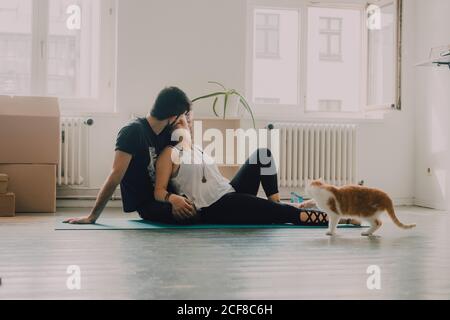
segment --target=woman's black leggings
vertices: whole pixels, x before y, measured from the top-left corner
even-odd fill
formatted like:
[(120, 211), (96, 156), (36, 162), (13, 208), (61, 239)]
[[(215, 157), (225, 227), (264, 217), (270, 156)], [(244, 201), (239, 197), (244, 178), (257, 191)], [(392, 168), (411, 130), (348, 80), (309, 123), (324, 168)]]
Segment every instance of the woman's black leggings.
[(237, 193), (257, 196), (261, 184), (268, 198), (273, 195), (279, 193), (278, 186), (278, 179), (275, 161), (270, 150), (266, 149), (259, 149), (250, 156), (250, 157), (238, 172), (230, 184), (231, 184)]
[(262, 225), (275, 224), (285, 224), (287, 223), (299, 225), (303, 224), (300, 218), (300, 210), (292, 206), (285, 204), (277, 203), (257, 197), (260, 186), (261, 184), (267, 196), (269, 197), (278, 193), (278, 180), (275, 162), (270, 151), (266, 149), (260, 149), (254, 153), (236, 175), (231, 183), (236, 192), (225, 195), (215, 203), (208, 207), (200, 210), (197, 217), (191, 221), (185, 221), (181, 223), (175, 219), (171, 213), (171, 208), (170, 204), (162, 203), (151, 203), (142, 208), (139, 213), (143, 219), (158, 222), (172, 224), (258, 224)]
[(256, 197), (261, 184), (268, 198), (269, 197), (278, 193), (278, 182), (277, 171), (274, 160), (269, 149), (260, 149), (254, 153), (236, 175), (230, 183), (237, 192), (228, 194), (212, 205), (200, 211), (200, 222), (207, 224), (279, 224), (290, 223), (298, 225), (301, 224), (300, 215), (300, 210), (292, 206), (278, 203)]
[(231, 193), (222, 197), (219, 201), (208, 207), (200, 210), (200, 223), (207, 224), (257, 224), (261, 225), (276, 224), (284, 224), (289, 223), (297, 225), (302, 225), (300, 217), (301, 211), (295, 207), (285, 204), (277, 203), (248, 194), (236, 193)]

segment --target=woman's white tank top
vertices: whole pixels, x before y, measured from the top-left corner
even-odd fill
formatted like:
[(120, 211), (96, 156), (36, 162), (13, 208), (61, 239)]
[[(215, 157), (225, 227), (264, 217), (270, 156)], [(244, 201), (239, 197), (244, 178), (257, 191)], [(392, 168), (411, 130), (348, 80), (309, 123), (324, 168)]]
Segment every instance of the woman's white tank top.
[(180, 167), (177, 173), (171, 180), (173, 186), (178, 194), (185, 196), (193, 202), (197, 209), (208, 207), (216, 202), (226, 194), (235, 192), (234, 188), (230, 185), (230, 181), (223, 177), (213, 159), (205, 153), (197, 146), (193, 146), (192, 149), (187, 149), (181, 150), (174, 148), (179, 155), (180, 161)]

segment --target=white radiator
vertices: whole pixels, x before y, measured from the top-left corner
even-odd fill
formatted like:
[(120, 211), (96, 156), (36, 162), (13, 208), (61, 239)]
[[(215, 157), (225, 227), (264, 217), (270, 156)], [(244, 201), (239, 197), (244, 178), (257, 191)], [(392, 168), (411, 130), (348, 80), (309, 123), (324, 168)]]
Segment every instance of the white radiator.
[(349, 184), (353, 184), (357, 182), (356, 171), (356, 150), (357, 126), (348, 124), (284, 124), (280, 123), (274, 125), (274, 128), (280, 130), (280, 173), (279, 177), (280, 187), (291, 188), (305, 188), (310, 180), (319, 179), (323, 179), (324, 182), (338, 186)]
[(87, 133), (88, 127), (85, 123), (85, 120), (81, 118), (61, 118), (61, 141), (60, 164), (57, 170), (57, 186), (79, 186), (83, 185), (85, 181), (84, 176), (84, 172), (86, 167), (87, 155)]

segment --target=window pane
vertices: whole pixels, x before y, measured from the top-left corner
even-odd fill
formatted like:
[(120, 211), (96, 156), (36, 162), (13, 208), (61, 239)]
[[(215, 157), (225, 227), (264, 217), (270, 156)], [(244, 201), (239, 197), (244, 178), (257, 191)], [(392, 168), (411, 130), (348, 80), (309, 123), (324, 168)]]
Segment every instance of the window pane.
[(338, 100), (319, 100), (319, 110), (317, 111), (324, 112), (340, 112), (342, 111), (341, 107), (342, 101)]
[(390, 105), (395, 103), (396, 64), (395, 57), (396, 57), (395, 36), (395, 23), (396, 9), (393, 4), (381, 8), (381, 28), (377, 29), (369, 30), (369, 90), (368, 94), (369, 98), (368, 105)]
[(320, 44), (320, 52), (321, 56), (329, 55), (329, 46), (328, 48), (329, 42), (329, 36), (325, 34), (322, 34), (319, 39)]
[(266, 15), (262, 14), (256, 14), (255, 17), (255, 24), (258, 26), (262, 26), (266, 25)]
[(337, 35), (331, 35), (330, 38), (330, 51), (331, 55), (340, 55), (340, 47), (341, 37)]
[(269, 53), (273, 54), (274, 56), (278, 55), (279, 50), (278, 45), (279, 37), (279, 33), (274, 31), (271, 31), (267, 33), (267, 38), (268, 36), (267, 42), (268, 48), (267, 48)]
[(266, 49), (266, 40), (265, 38), (266, 34), (267, 33), (262, 30), (256, 30), (255, 36), (256, 36), (255, 44), (256, 48), (255, 47), (256, 52), (258, 55), (262, 55), (265, 53)]
[(254, 25), (255, 38), (253, 61), (253, 102), (258, 103), (273, 103), (291, 105), (296, 105), (298, 101), (298, 39), (299, 17), (298, 10), (256, 9), (255, 16), (277, 17), (277, 25), (267, 23), (271, 19), (276, 18), (266, 18), (267, 25)]
[(15, 95), (26, 95), (30, 94), (31, 72), (31, 51), (32, 41), (31, 37), (32, 23), (32, 0), (0, 0), (0, 94)]
[(278, 27), (278, 15), (276, 14), (274, 15), (269, 15), (268, 18), (268, 24), (271, 26)]
[[(361, 108), (361, 73), (362, 69), (361, 16), (361, 10), (351, 9), (319, 8), (308, 8), (308, 47), (307, 64), (308, 68), (307, 75), (307, 98), (306, 111), (314, 111), (341, 110), (345, 112), (358, 112)], [(328, 31), (323, 29), (325, 19), (329, 20)]]
[(319, 28), (322, 30), (328, 30), (329, 28), (329, 19), (323, 18), (324, 17), (320, 18), (319, 23)]
[(93, 98), (97, 96), (98, 86), (98, 77), (99, 67), (98, 58), (99, 54), (100, 12), (100, 0), (49, 0), (49, 20), (48, 57), (48, 68), (47, 91), (49, 95), (61, 97)]
[(330, 22), (330, 29), (335, 31), (339, 31), (341, 29), (340, 26), (340, 20), (338, 19), (331, 19)]

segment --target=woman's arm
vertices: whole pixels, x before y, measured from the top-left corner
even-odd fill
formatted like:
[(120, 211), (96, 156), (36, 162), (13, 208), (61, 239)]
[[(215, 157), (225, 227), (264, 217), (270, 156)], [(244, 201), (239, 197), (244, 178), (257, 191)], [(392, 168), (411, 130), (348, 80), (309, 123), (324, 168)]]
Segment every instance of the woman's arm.
[(166, 201), (166, 197), (168, 194), (168, 184), (173, 173), (174, 165), (172, 158), (172, 148), (166, 148), (160, 155), (156, 163), (156, 178), (154, 194), (156, 200), (161, 201)]
[(154, 195), (156, 200), (168, 202), (172, 204), (172, 212), (175, 217), (180, 220), (190, 219), (196, 215), (196, 211), (194, 205), (187, 199), (177, 195), (171, 194), (167, 191), (169, 182), (173, 174), (178, 168), (174, 163), (172, 155), (177, 156), (173, 151), (173, 148), (168, 147), (164, 150), (159, 157), (156, 164), (156, 179)]

